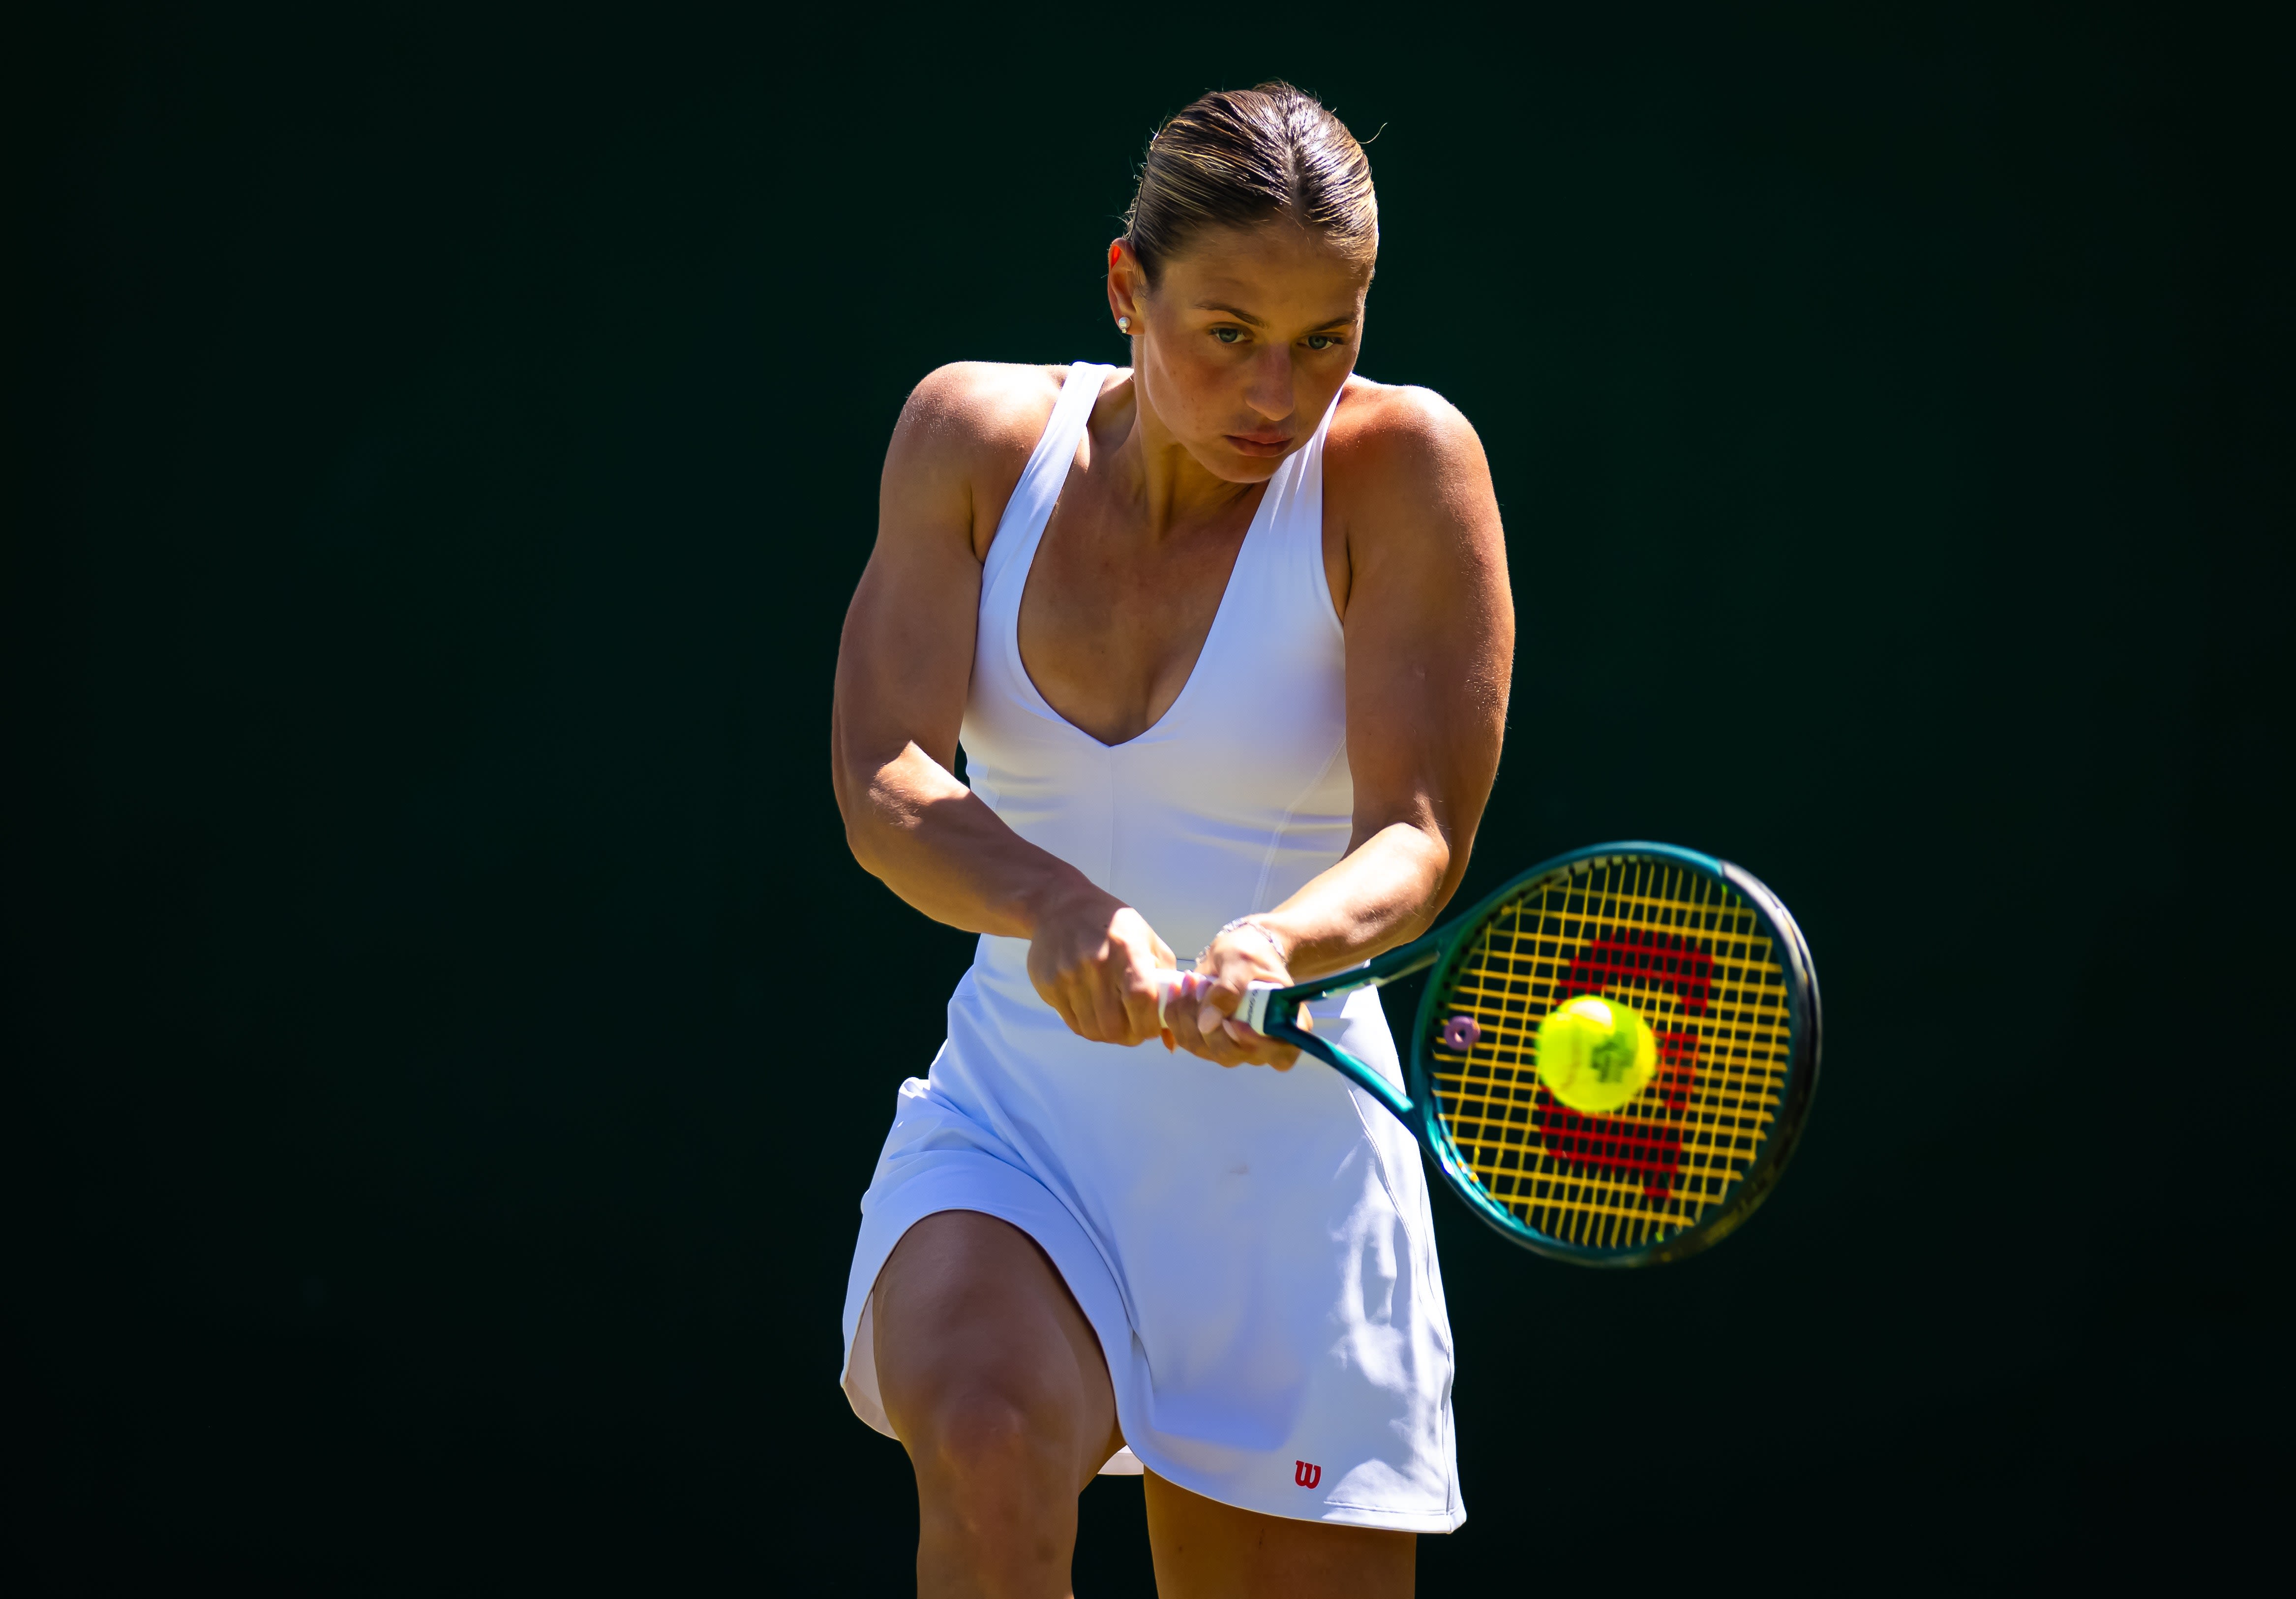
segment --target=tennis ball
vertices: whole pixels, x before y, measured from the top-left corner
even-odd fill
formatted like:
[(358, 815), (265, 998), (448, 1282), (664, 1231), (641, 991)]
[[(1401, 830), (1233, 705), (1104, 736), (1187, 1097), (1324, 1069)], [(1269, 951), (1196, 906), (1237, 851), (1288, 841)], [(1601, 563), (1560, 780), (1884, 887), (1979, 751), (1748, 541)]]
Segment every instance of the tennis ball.
[(1591, 994), (1568, 1000), (1541, 1020), (1537, 1039), (1537, 1067), (1539, 1079), (1559, 1102), (1582, 1113), (1607, 1113), (1625, 1106), (1653, 1078), (1657, 1064), (1656, 1039), (1648, 1025), (1628, 1006)]

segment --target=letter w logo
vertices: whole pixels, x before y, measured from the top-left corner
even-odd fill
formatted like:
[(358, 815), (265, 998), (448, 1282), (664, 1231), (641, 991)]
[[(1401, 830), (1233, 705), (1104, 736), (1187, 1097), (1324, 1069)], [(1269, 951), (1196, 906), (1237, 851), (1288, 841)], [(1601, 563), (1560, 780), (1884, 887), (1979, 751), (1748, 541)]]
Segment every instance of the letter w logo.
[(1320, 1484), (1321, 1470), (1319, 1465), (1303, 1461), (1295, 1461), (1295, 1483), (1304, 1488), (1315, 1488)]

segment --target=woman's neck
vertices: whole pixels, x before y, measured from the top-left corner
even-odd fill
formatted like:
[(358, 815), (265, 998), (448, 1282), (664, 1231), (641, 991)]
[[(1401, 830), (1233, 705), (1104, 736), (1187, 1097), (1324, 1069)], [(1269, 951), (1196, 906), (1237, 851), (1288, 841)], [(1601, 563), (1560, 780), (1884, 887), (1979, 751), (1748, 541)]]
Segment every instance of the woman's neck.
[(1143, 509), (1148, 539), (1158, 543), (1176, 532), (1190, 531), (1227, 515), (1240, 501), (1256, 495), (1264, 484), (1225, 480), (1206, 469), (1159, 416), (1136, 368), (1127, 386), (1128, 402), (1123, 411), (1111, 417), (1112, 437), (1095, 441), (1093, 448), (1106, 449), (1114, 489)]

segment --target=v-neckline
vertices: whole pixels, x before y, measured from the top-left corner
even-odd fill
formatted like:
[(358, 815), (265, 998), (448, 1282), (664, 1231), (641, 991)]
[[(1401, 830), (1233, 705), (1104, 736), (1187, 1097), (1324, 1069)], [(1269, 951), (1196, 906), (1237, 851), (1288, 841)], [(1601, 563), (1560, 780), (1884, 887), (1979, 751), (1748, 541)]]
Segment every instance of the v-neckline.
[(1014, 670), (1040, 713), (1102, 750), (1119, 751), (1142, 743), (1171, 723), (1193, 693), (1228, 612), (1238, 571), (1276, 496), (1277, 482), (1296, 456), (1286, 459), (1267, 482), (1242, 540), (1238, 542), (1215, 613), (1180, 691), (1150, 726), (1127, 739), (1114, 743), (1105, 742), (1062, 714), (1035, 682), (1021, 654), (1019, 634), (1029, 581), (1068, 482), (1076, 471), (1072, 450), (1060, 495), (1056, 495), (1027, 553), (1027, 562), (1012, 609), (1008, 647)]

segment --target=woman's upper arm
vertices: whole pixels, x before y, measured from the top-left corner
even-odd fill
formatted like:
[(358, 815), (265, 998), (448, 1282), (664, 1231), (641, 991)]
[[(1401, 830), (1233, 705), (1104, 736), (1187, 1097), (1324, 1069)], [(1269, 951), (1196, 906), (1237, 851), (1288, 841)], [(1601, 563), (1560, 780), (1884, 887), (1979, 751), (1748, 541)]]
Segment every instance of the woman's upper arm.
[(834, 701), (835, 775), (841, 800), (849, 778), (884, 766), (912, 742), (943, 767), (952, 767), (970, 677), (985, 545), (990, 531), (980, 519), (997, 515), (1035, 438), (1026, 413), (1035, 407), (1038, 429), (1058, 387), (1039, 369), (966, 363), (936, 370), (910, 395), (889, 447), (881, 482), (879, 529), (873, 549), (850, 604), (840, 642)]
[(1472, 427), (1453, 407), (1426, 390), (1379, 391), (1349, 438), (1341, 484), (1349, 573), (1345, 614), (1348, 739), (1358, 842), (1397, 821), (1435, 831), (1449, 852), (1441, 893), (1446, 898), (1463, 875), (1474, 831), (1497, 770), (1512, 668), (1513, 622), (1502, 526), (1486, 457)]

